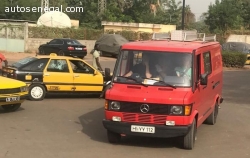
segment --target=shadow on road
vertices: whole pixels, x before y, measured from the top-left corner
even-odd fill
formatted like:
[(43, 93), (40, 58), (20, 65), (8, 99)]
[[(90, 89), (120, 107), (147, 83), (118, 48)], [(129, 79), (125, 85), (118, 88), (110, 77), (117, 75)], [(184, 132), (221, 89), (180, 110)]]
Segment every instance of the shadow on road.
[(5, 114), (13, 113), (18, 112), (25, 110), (25, 109), (21, 107), (17, 110), (13, 112), (8, 112), (4, 111), (0, 106), (0, 115)]
[[(83, 127), (82, 132), (91, 138), (92, 140), (105, 143), (109, 143), (107, 139), (106, 130), (103, 126), (102, 121), (104, 117), (104, 108), (100, 108), (85, 114), (79, 117), (79, 119)], [(180, 148), (180, 143), (179, 138), (167, 138), (169, 139), (163, 138), (151, 138), (143, 137), (125, 136), (127, 137), (123, 137), (121, 142), (116, 145), (134, 146), (138, 147), (161, 148)]]

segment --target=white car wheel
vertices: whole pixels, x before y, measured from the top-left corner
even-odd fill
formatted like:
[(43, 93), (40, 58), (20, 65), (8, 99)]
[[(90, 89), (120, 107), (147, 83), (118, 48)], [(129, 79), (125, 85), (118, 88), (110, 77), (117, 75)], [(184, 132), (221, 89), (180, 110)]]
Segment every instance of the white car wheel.
[(38, 86), (36, 86), (32, 88), (30, 92), (30, 96), (31, 94), (32, 98), (37, 99), (41, 99), (42, 98), (44, 94), (44, 90), (40, 87)]

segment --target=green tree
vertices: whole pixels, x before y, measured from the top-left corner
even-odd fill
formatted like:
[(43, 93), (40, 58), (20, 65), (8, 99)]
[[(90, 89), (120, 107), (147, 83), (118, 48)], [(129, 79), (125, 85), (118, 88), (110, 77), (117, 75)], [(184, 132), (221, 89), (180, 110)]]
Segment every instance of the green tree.
[(209, 8), (207, 16), (205, 22), (208, 26), (209, 24), (209, 30), (212, 32), (219, 32), (217, 31), (224, 33), (228, 30), (233, 29), (239, 29), (244, 23), (243, 24), (244, 19), (242, 17), (242, 1), (240, 0), (237, 1), (233, 0), (220, 0), (222, 1), (216, 0), (215, 4), (214, 5), (210, 5)]

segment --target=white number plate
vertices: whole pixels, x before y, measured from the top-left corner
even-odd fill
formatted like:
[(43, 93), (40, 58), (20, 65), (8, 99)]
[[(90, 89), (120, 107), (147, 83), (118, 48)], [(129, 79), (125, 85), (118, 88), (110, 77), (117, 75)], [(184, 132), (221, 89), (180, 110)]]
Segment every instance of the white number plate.
[(74, 48), (77, 50), (82, 50), (82, 48)]
[(155, 133), (155, 127), (149, 126), (143, 126), (131, 125), (131, 132), (147, 133)]
[(6, 102), (11, 102), (20, 101), (20, 97), (8, 97), (10, 98), (6, 98)]

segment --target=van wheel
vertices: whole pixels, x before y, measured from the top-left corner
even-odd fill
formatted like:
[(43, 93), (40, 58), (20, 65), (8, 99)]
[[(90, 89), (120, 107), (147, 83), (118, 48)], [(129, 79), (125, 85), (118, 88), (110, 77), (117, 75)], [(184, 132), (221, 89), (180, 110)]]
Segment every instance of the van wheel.
[(46, 91), (44, 86), (40, 84), (34, 84), (30, 86), (29, 89), (29, 99), (33, 101), (38, 101), (43, 100), (46, 94)]
[(4, 105), (0, 106), (4, 109), (5, 112), (13, 112), (20, 108), (21, 104), (22, 103), (17, 103), (19, 104)]
[(216, 124), (216, 122), (218, 114), (219, 107), (217, 103), (216, 104), (214, 107), (214, 110), (213, 111), (205, 121), (206, 124), (212, 125)]
[(121, 140), (121, 135), (117, 133), (112, 132), (108, 130), (107, 129), (107, 133), (108, 141), (111, 143), (119, 143)]
[(195, 147), (194, 146), (196, 139), (197, 130), (196, 123), (196, 119), (194, 119), (193, 124), (192, 122), (191, 128), (187, 135), (183, 137), (183, 148), (186, 149), (191, 150)]

